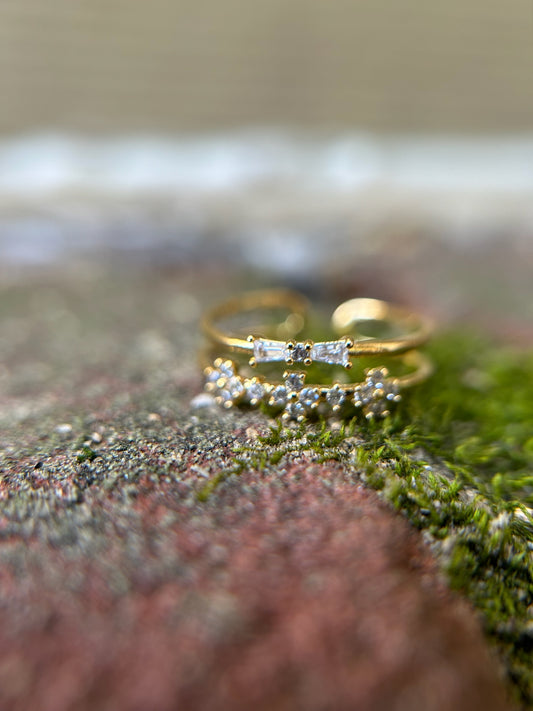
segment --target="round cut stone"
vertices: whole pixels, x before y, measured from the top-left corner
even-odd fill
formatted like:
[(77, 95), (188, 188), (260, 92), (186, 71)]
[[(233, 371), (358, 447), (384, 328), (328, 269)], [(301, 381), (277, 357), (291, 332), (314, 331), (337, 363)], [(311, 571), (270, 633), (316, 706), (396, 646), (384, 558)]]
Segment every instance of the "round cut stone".
[(377, 398), (365, 406), (364, 411), (367, 418), (382, 417), (386, 416), (389, 412), (388, 408), (389, 402), (383, 398)]
[(240, 378), (236, 376), (232, 376), (234, 377), (229, 378), (224, 385), (223, 392), (225, 391), (226, 397), (223, 396), (223, 399), (235, 401), (239, 399), (244, 393), (244, 386)]
[(317, 388), (307, 387), (302, 389), (300, 393), (300, 402), (307, 408), (311, 408), (317, 404), (320, 398), (320, 394)]
[(286, 348), (285, 357), (287, 361), (290, 361), (302, 363), (306, 359), (310, 357), (310, 354), (303, 343), (296, 343), (293, 348)]
[(340, 408), (345, 401), (346, 397), (345, 392), (338, 386), (333, 386), (328, 390), (326, 395), (326, 399), (329, 405), (333, 408)]
[(220, 377), (224, 377), (229, 378), (235, 375), (234, 367), (232, 362), (228, 360), (229, 361), (218, 362), (220, 361), (216, 361), (217, 369), (220, 373)]
[(375, 368), (368, 371), (366, 381), (370, 385), (371, 385), (376, 389), (384, 389), (386, 386), (388, 371), (384, 368)]
[(288, 373), (285, 378), (285, 383), (287, 388), (292, 391), (299, 391), (302, 389), (305, 376), (301, 373)]
[(290, 401), (287, 405), (285, 412), (286, 416), (290, 419), (297, 420), (302, 418), (305, 414), (305, 409), (301, 402), (297, 401)]
[(279, 407), (284, 407), (287, 403), (288, 392), (286, 387), (282, 385), (277, 385), (272, 391), (270, 401), (272, 405)]
[(222, 377), (223, 377), (221, 371), (218, 369), (212, 369), (206, 376), (206, 382), (209, 383), (216, 384), (218, 380)]
[(356, 407), (360, 407), (364, 404), (365, 400), (364, 395), (362, 391), (362, 386), (357, 386), (354, 390), (352, 398), (353, 403)]
[(248, 401), (254, 404), (262, 400), (265, 394), (265, 390), (264, 385), (260, 382), (251, 382), (246, 385), (246, 393)]
[(298, 343), (292, 352), (292, 356), (295, 362), (303, 362), (306, 357), (307, 359), (308, 355), (307, 350), (303, 344)]

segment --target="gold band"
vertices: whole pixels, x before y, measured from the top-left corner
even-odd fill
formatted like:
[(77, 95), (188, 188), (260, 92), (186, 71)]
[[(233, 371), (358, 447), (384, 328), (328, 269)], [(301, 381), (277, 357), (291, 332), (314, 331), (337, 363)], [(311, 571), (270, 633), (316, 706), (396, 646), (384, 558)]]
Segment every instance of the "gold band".
[[(331, 324), (334, 331), (339, 335), (349, 333), (354, 341), (354, 346), (349, 351), (351, 355), (394, 355), (404, 353), (414, 348), (418, 348), (427, 342), (433, 330), (433, 325), (430, 319), (384, 301), (372, 298), (353, 298), (339, 305), (332, 315)], [(385, 338), (368, 337), (361, 332), (361, 327), (370, 322), (389, 324), (393, 329), (398, 328), (402, 331), (402, 335)]]
[(399, 376), (391, 376), (385, 366), (365, 370), (365, 380), (360, 382), (309, 385), (305, 383), (306, 372), (285, 371), (282, 381), (271, 382), (260, 376), (249, 377), (240, 374), (238, 365), (233, 359), (216, 358), (213, 363), (208, 363), (208, 356), (204, 354), (204, 373), (206, 380), (205, 390), (214, 395), (217, 402), (227, 409), (239, 404), (256, 406), (262, 403), (282, 411), (282, 418), (301, 421), (314, 412), (326, 415), (359, 408), (367, 418), (382, 417), (390, 413), (390, 406), (401, 399), (400, 391), (424, 381), (433, 371), (432, 363), (425, 355), (417, 351), (411, 351), (398, 359), (409, 372)]
[(305, 325), (309, 304), (306, 298), (297, 292), (283, 289), (272, 289), (248, 292), (229, 299), (211, 308), (204, 313), (201, 322), (201, 326), (204, 333), (211, 342), (226, 349), (248, 351), (253, 350), (253, 346), (247, 338), (228, 335), (216, 325), (220, 320), (246, 312), (268, 309), (272, 310), (281, 309), (289, 312), (287, 317), (273, 328), (266, 326), (266, 334), (282, 338), (289, 339), (297, 335)]
[[(299, 342), (293, 339), (302, 329), (305, 323), (308, 306), (307, 300), (298, 293), (286, 290), (267, 290), (247, 293), (228, 300), (212, 308), (205, 313), (202, 320), (203, 331), (211, 343), (226, 350), (250, 353), (249, 365), (272, 362), (299, 363), (310, 365), (313, 361), (343, 366), (348, 369), (352, 366), (350, 356), (391, 355), (404, 353), (425, 343), (431, 334), (432, 326), (429, 320), (402, 308), (377, 299), (359, 298), (350, 300), (338, 306), (332, 317), (332, 327), (337, 334), (350, 333), (340, 339), (316, 343), (310, 340)], [(272, 332), (276, 339), (271, 338), (272, 331), (260, 336), (250, 335), (245, 338), (237, 335), (228, 335), (217, 325), (219, 321), (227, 317), (250, 311), (283, 308), (290, 313)], [(402, 332), (391, 337), (379, 338), (364, 335), (360, 327), (374, 322)]]

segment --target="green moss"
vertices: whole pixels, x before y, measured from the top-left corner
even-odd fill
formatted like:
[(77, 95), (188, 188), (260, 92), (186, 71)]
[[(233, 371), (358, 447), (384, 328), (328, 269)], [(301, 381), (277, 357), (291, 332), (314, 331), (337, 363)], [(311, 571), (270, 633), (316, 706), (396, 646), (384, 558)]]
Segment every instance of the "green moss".
[(93, 449), (85, 445), (81, 449), (76, 458), (79, 463), (87, 461), (92, 461), (99, 455)]
[(480, 337), (459, 333), (447, 333), (436, 339), (430, 349), (437, 368), (434, 376), (405, 397), (394, 414), (383, 422), (352, 421), (334, 433), (327, 422), (284, 428), (279, 423), (272, 427), (270, 435), (261, 439), (261, 453), (253, 445), (243, 450), (241, 459), (223, 477), (247, 468), (276, 465), (284, 457), (310, 452), (319, 460), (337, 459), (354, 468), (367, 484), (376, 489), (415, 526), (424, 531), (447, 574), (451, 586), (469, 598), (480, 613), (488, 637), (499, 652), (518, 702), (533, 709), (533, 517), (528, 505), (533, 504), (533, 353), (499, 348)]
[(409, 395), (395, 414), (380, 426), (375, 423), (359, 424), (364, 440), (356, 462), (365, 469), (368, 484), (383, 491), (384, 496), (431, 539), (453, 588), (466, 595), (480, 612), (488, 635), (500, 653), (518, 701), (533, 708), (533, 516), (529, 505), (533, 503), (533, 353), (499, 348), (478, 337), (458, 333), (441, 336), (430, 348), (438, 370), (432, 379)]

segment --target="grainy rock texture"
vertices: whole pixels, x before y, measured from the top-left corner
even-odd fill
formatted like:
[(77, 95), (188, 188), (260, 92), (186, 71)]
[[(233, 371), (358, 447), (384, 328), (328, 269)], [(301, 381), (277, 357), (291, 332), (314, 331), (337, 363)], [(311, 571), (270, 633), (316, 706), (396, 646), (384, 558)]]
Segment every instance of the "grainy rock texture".
[[(192, 282), (205, 283), (205, 275), (137, 275), (94, 278), (77, 274), (26, 287), (4, 288), (1, 307), (0, 435), (0, 707), (16, 711), (221, 709), (332, 710), (443, 711), (507, 709), (499, 668), (487, 648), (472, 608), (447, 589), (418, 533), (362, 485), (357, 470), (304, 450), (224, 478), (220, 476), (234, 465), (243, 447), (260, 452), (271, 422), (262, 413), (191, 410), (190, 401), (202, 387), (194, 360), (197, 315), (201, 304)], [(219, 486), (205, 490), (219, 476)]]

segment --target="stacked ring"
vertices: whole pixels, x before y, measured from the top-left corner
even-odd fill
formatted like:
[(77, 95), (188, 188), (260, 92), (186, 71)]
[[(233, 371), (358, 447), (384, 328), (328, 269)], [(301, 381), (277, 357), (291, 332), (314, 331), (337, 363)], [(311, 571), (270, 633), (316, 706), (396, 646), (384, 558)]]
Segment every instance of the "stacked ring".
[[(401, 391), (425, 380), (432, 372), (432, 365), (428, 357), (414, 349), (424, 344), (430, 336), (432, 326), (427, 319), (377, 299), (352, 299), (340, 305), (332, 315), (332, 326), (335, 333), (349, 332), (337, 340), (320, 341), (296, 340), (305, 325), (308, 307), (307, 300), (295, 292), (284, 290), (268, 290), (248, 293), (231, 299), (207, 311), (202, 318), (202, 326), (210, 344), (209, 351), (202, 356), (206, 388), (224, 408), (242, 404), (257, 406), (262, 403), (281, 414), (282, 418), (300, 421), (317, 412), (325, 415), (347, 413), (354, 409), (363, 412), (367, 418), (384, 417), (390, 413), (390, 406), (401, 399)], [(248, 366), (255, 368), (264, 364), (280, 363), (308, 366), (314, 362), (351, 369), (352, 357), (371, 356), (389, 356), (394, 364), (399, 362), (404, 372), (399, 375), (391, 375), (388, 368), (382, 365), (365, 370), (364, 381), (347, 383), (339, 380), (326, 384), (306, 384), (306, 372), (285, 370), (282, 379), (269, 380), (265, 376), (253, 374), (238, 362), (239, 356), (249, 356)], [(222, 330), (219, 322), (226, 318), (264, 309), (271, 311), (281, 309), (288, 312), (280, 322), (261, 329), (261, 335), (243, 335)], [(381, 338), (362, 334), (362, 330), (370, 321), (389, 328), (394, 334)]]

